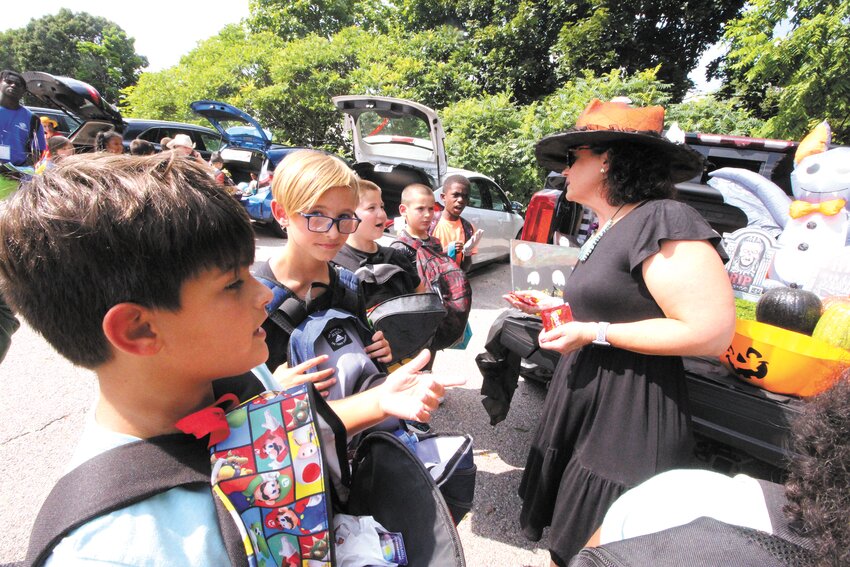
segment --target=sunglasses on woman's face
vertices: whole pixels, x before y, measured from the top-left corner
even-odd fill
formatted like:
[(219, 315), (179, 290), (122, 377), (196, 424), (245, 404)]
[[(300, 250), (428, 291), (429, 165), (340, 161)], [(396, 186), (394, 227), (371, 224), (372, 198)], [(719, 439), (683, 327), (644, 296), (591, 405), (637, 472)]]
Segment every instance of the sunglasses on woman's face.
[(579, 150), (589, 150), (594, 149), (590, 146), (585, 145), (583, 146), (578, 146), (571, 148), (567, 151), (567, 156), (566, 164), (568, 168), (574, 167), (573, 166), (579, 157), (575, 154)]

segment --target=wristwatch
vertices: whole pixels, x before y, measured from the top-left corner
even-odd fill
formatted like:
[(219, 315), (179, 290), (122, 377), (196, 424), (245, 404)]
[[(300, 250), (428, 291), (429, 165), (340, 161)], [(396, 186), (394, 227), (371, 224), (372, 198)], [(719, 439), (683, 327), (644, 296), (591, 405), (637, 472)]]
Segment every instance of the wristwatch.
[(610, 324), (609, 322), (597, 322), (597, 329), (596, 338), (592, 342), (593, 344), (603, 346), (612, 346), (607, 340), (607, 330)]

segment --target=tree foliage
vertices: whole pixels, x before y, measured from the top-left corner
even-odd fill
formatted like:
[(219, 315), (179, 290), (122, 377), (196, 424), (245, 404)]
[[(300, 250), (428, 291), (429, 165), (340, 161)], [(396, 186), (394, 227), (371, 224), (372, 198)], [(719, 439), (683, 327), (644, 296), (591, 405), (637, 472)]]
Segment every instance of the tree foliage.
[(748, 110), (766, 121), (760, 135), (800, 140), (815, 124), (825, 119), (831, 124), (835, 141), (850, 143), (850, 77), (847, 72), (850, 49), (850, 0), (752, 0), (748, 9), (736, 20), (729, 24), (725, 38), (731, 48), (720, 64), (718, 73), (724, 80), (724, 95), (737, 95)]
[(249, 5), (250, 15), (248, 23), (252, 31), (273, 33), (287, 41), (303, 38), (311, 34), (329, 38), (348, 26), (357, 26), (374, 31), (386, 31), (384, 16), (388, 14), (389, 5), (379, 0), (250, 0)]
[(600, 77), (587, 70), (579, 78), (567, 82), (552, 94), (528, 105), (516, 105), (507, 94), (483, 96), (477, 99), (467, 99), (451, 105), (441, 112), (447, 135), (446, 142), (450, 163), (455, 166), (484, 172), (491, 176), (517, 200), (525, 203), (532, 193), (541, 187), (545, 173), (537, 164), (534, 155), (534, 144), (544, 136), (565, 130), (573, 126), (579, 114), (592, 98), (608, 100), (617, 96), (627, 96), (639, 105), (667, 104), (671, 98), (669, 86), (658, 79), (656, 68), (629, 75), (622, 71), (612, 71)]
[(136, 82), (142, 69), (148, 64), (148, 59), (135, 52), (134, 39), (128, 37), (123, 29), (109, 20), (83, 12), (75, 13), (62, 8), (57, 14), (31, 20), (24, 28), (7, 31), (0, 36), (0, 62), (4, 67), (24, 71), (36, 70), (64, 76), (69, 76), (89, 83), (96, 87), (106, 99), (114, 101), (118, 99), (120, 90)]
[[(509, 93), (518, 103), (525, 104), (553, 92), (565, 81), (580, 76), (584, 68), (603, 74), (612, 69), (624, 69), (628, 74), (660, 65), (659, 77), (672, 85), (671, 95), (679, 100), (691, 85), (686, 76), (696, 65), (702, 52), (720, 37), (722, 23), (737, 14), (744, 0), (692, 0), (684, 4), (677, 0), (648, 1), (583, 0), (578, 2), (563, 0), (362, 0), (351, 3), (329, 0), (316, 3), (280, 0), (251, 0), (252, 28), (270, 31), (288, 40), (314, 33), (327, 38), (348, 25), (357, 25), (374, 33), (385, 32), (396, 34), (402, 31), (414, 34), (449, 26), (459, 29), (464, 38), (462, 59), (476, 70), (469, 79), (486, 94)], [(315, 14), (308, 13), (307, 5), (315, 8)]]
[(696, 66), (702, 53), (721, 37), (723, 23), (737, 15), (745, 0), (693, 0), (686, 2), (679, 0), (602, 0), (570, 4), (553, 53), (558, 61), (557, 72), (559, 80), (575, 77), (585, 68), (602, 74), (610, 69), (622, 69), (631, 74), (650, 68), (658, 67), (658, 78), (670, 85), (670, 95), (678, 102), (693, 85), (687, 76)]

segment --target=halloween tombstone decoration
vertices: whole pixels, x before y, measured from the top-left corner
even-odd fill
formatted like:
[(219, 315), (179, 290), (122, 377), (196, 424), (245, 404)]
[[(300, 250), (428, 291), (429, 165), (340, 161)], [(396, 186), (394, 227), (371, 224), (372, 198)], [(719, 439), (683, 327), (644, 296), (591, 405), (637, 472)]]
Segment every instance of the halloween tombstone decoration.
[(756, 228), (742, 228), (733, 233), (724, 235), (724, 247), (730, 259), (726, 267), (736, 297), (756, 302), (764, 290), (764, 284), (775, 253), (778, 247), (775, 240), (767, 231)]

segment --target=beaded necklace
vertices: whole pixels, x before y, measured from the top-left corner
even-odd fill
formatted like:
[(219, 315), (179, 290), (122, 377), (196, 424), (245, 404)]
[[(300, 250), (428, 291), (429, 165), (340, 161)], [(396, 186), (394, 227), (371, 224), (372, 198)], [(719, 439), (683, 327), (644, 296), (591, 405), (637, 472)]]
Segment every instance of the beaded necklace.
[(580, 249), (579, 253), (578, 260), (583, 263), (587, 260), (604, 234), (613, 226), (615, 219), (625, 205), (623, 203), (612, 216), (594, 235), (587, 239)]

